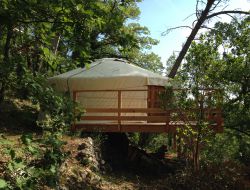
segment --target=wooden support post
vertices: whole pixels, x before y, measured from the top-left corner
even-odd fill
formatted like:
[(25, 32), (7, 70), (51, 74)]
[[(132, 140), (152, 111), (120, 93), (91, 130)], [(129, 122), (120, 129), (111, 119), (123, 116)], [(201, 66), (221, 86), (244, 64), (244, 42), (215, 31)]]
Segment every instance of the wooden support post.
[(118, 92), (118, 123), (119, 131), (121, 131), (121, 99), (122, 99), (121, 95), (121, 91), (119, 89)]

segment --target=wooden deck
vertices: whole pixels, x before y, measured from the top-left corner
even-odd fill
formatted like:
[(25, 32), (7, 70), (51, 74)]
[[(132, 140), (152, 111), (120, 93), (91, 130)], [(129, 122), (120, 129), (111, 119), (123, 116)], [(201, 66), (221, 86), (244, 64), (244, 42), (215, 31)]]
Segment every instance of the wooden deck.
[[(177, 128), (187, 125), (195, 127), (197, 124), (192, 114), (200, 110), (196, 109), (181, 110), (175, 109), (171, 109), (165, 110), (158, 108), (150, 107), (152, 108), (122, 108), (122, 91), (137, 91), (135, 90), (117, 90), (117, 108), (86, 108), (86, 115), (82, 116), (80, 121), (76, 122), (72, 128), (74, 130), (80, 130), (88, 132), (143, 132), (166, 133), (175, 133)], [(223, 132), (223, 121), (221, 111), (221, 109), (217, 108), (206, 108), (202, 111), (204, 111), (205, 120), (209, 123), (209, 125), (216, 133)], [(87, 91), (73, 91), (73, 97), (76, 102), (77, 99), (77, 93), (85, 92)], [(151, 100), (148, 100), (148, 104), (154, 105), (156, 103)], [(149, 97), (152, 97), (152, 92)], [(142, 91), (147, 91), (145, 90), (139, 90)], [(90, 92), (89, 90), (86, 92)], [(180, 115), (177, 117), (175, 116)]]
[[(118, 116), (82, 116), (81, 121), (75, 124), (74, 130), (82, 130), (88, 132), (153, 132), (160, 133), (164, 132), (169, 133), (175, 133), (178, 127), (182, 127), (186, 125), (192, 126), (196, 126), (196, 122), (193, 118), (189, 118), (186, 114), (183, 119), (176, 119), (176, 117), (171, 117), (171, 115), (179, 114), (179, 110), (171, 110), (165, 111), (161, 109), (153, 108), (136, 108), (128, 109), (130, 108), (122, 109), (117, 109), (98, 108), (94, 109), (86, 109), (86, 113), (102, 113), (116, 113)], [(217, 132), (223, 132), (223, 122), (220, 109), (205, 109), (206, 120), (210, 123), (210, 127)], [(145, 113), (148, 115), (142, 116), (122, 116), (121, 113)], [(193, 112), (196, 110), (184, 110), (187, 112)], [(155, 115), (149, 115), (153, 113)]]

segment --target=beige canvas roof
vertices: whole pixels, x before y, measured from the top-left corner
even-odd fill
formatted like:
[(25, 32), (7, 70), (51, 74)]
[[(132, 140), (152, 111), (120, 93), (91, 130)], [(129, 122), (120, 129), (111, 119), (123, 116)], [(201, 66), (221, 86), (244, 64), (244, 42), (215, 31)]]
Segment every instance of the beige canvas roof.
[(49, 78), (49, 82), (54, 86), (56, 90), (61, 91), (65, 91), (70, 90), (71, 92), (75, 90), (108, 90), (131, 89), (145, 89), (149, 85), (165, 86), (168, 80), (167, 78), (160, 75), (147, 70), (143, 69), (128, 62), (127, 61), (114, 58), (105, 58), (94, 61), (89, 68), (79, 68), (59, 75), (51, 78)]

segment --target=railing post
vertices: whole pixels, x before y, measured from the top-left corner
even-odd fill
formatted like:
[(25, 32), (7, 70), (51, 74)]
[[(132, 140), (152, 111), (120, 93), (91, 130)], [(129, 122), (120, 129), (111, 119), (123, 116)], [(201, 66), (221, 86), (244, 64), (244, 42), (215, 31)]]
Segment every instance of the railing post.
[(118, 90), (118, 124), (119, 130), (121, 133), (121, 90)]
[(169, 132), (167, 133), (171, 132), (170, 129), (171, 131), (169, 123), (170, 121), (170, 111), (169, 110), (165, 110), (166, 113), (165, 114), (166, 118), (167, 116), (166, 123), (166, 132)]

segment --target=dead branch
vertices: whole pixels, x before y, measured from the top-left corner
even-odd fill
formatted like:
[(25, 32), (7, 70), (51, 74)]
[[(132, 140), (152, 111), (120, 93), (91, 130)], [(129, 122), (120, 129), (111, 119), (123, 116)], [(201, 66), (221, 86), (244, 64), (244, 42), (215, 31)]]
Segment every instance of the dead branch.
[(188, 19), (192, 16), (196, 14), (194, 13), (191, 14), (184, 19), (182, 20), (184, 21)]
[(205, 25), (202, 25), (201, 28), (203, 29), (214, 30), (216, 30), (212, 28)]
[(211, 19), (213, 17), (224, 14), (243, 14), (250, 15), (250, 12), (242, 11), (232, 10), (228, 10), (230, 11), (222, 11), (214, 13), (211, 14), (206, 17), (206, 19)]
[(176, 26), (178, 27), (173, 27), (168, 29), (164, 32), (162, 32), (162, 36), (164, 36), (168, 34), (174, 30), (177, 29), (184, 28), (188, 28), (192, 30), (193, 30), (193, 28), (189, 26)]

